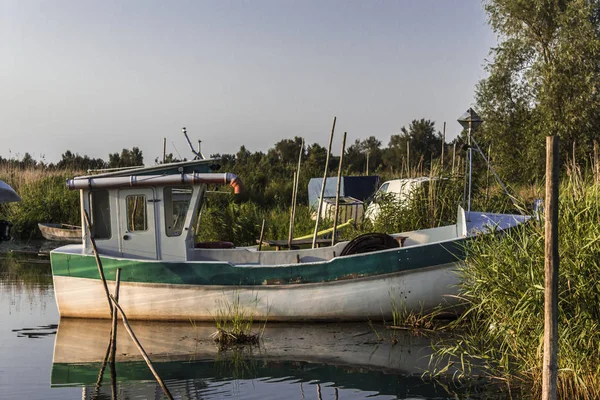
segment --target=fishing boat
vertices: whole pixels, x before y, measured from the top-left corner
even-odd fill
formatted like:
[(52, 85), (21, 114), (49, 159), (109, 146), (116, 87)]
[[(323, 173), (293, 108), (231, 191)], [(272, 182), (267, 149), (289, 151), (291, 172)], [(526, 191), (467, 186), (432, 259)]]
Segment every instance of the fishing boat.
[(81, 226), (70, 225), (66, 224), (42, 223), (37, 223), (43, 237), (47, 240), (54, 241), (68, 242), (73, 243), (80, 243), (82, 240), (82, 231)]
[[(119, 302), (129, 319), (199, 321), (210, 320), (233, 303), (253, 314), (255, 318), (282, 321), (314, 321), (361, 320), (390, 318), (394, 307), (425, 311), (440, 305), (453, 306), (459, 280), (454, 270), (464, 261), (466, 243), (478, 235), (511, 228), (526, 221), (527, 217), (519, 215), (466, 212), (459, 206), (456, 224), (388, 235), (382, 234), (365, 235), (327, 247), (276, 251), (260, 251), (255, 247), (235, 247), (230, 243), (197, 243), (195, 228), (202, 225), (201, 210), (208, 184), (231, 185), (238, 194), (244, 189), (240, 178), (233, 174), (212, 172), (213, 160), (195, 160), (74, 178), (67, 181), (68, 188), (80, 191), (83, 232), (83, 243), (64, 246), (50, 252), (56, 300), (61, 317), (110, 318), (110, 312), (106, 291), (115, 292), (117, 270), (120, 269)], [(95, 256), (94, 242), (107, 285), (105, 290)], [(91, 228), (83, 224), (88, 214)]]
[[(17, 202), (21, 201), (21, 199), (11, 186), (4, 182), (0, 180), (0, 204), (5, 203), (13, 202)], [(0, 220), (0, 241), (10, 239), (10, 229), (12, 225), (9, 221), (4, 220)]]

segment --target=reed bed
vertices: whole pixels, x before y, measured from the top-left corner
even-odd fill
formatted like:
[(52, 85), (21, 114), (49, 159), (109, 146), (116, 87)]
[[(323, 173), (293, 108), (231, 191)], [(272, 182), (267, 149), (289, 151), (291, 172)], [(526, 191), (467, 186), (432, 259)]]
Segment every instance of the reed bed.
[[(486, 374), (503, 382), (515, 392), (522, 388), (521, 396), (540, 397), (542, 380), (544, 293), (544, 222), (535, 220), (523, 226), (500, 235), (482, 235), (469, 248), (465, 265), (460, 272), (462, 280), (462, 299), (467, 310), (453, 325), (455, 335), (453, 342), (439, 343), (438, 356), (452, 355), (471, 358), (472, 362), (465, 362), (462, 371), (467, 377), (475, 365), (483, 366)], [(585, 181), (579, 174), (573, 174), (563, 181), (560, 188), (559, 221), (560, 275), (559, 282), (559, 367), (558, 385), (559, 397), (563, 399), (600, 399), (600, 188), (590, 179)], [(434, 359), (433, 370), (439, 368)]]
[(0, 168), (0, 179), (6, 182), (18, 193), (22, 200), (20, 203), (14, 203), (0, 204), (0, 219), (5, 219), (11, 221), (13, 225), (13, 235), (25, 239), (40, 235), (37, 226), (38, 222), (64, 223), (76, 225), (80, 225), (79, 200), (79, 193), (68, 189), (65, 183), (67, 178), (82, 174), (82, 171), (64, 170), (50, 170), (42, 168), (32, 168), (22, 169), (5, 165)]

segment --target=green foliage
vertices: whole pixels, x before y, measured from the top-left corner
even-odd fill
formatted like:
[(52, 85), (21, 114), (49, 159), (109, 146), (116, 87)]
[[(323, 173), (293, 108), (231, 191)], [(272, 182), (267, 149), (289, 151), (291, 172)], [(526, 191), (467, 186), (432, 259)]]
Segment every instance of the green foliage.
[[(499, 45), (491, 50), (492, 61), (486, 66), (490, 76), (481, 81), (477, 87), (476, 98), (482, 118), (486, 121), (478, 134), (482, 145), (492, 144), (501, 174), (512, 182), (530, 182), (543, 175), (545, 136), (557, 134), (562, 138), (562, 161), (572, 156), (581, 166), (587, 162), (600, 127), (600, 5), (597, 1), (577, 0), (548, 1), (543, 0), (485, 0), (485, 7), (492, 29), (497, 33), (500, 40)], [(524, 171), (522, 165), (528, 165)]]
[(12, 234), (23, 238), (39, 236), (38, 222), (64, 223), (76, 225), (80, 225), (79, 193), (68, 189), (65, 182), (68, 177), (72, 177), (72, 172), (56, 173), (45, 173), (41, 171), (30, 170), (26, 171), (15, 171), (11, 174), (0, 174), (0, 179), (4, 180), (16, 190), (22, 199), (19, 203), (4, 204), (0, 209), (0, 218), (9, 220), (13, 223)]
[(137, 147), (133, 147), (131, 150), (123, 149), (120, 154), (118, 153), (113, 153), (109, 154), (109, 160), (108, 167), (111, 168), (130, 167), (143, 165), (143, 155), (141, 150)]
[[(465, 267), (461, 270), (462, 294), (467, 310), (456, 323), (459, 341), (441, 346), (439, 354), (468, 355), (483, 365), (488, 374), (499, 377), (513, 383), (525, 383), (526, 391), (532, 386), (534, 398), (539, 393), (541, 381), (544, 298), (544, 221), (532, 221), (526, 225), (500, 235), (482, 235), (469, 248)], [(600, 222), (600, 189), (591, 182), (582, 185), (566, 180), (560, 187), (559, 226), (560, 270), (559, 287), (559, 390), (561, 398), (593, 399), (599, 397), (600, 357)], [(466, 373), (473, 364), (465, 364)]]

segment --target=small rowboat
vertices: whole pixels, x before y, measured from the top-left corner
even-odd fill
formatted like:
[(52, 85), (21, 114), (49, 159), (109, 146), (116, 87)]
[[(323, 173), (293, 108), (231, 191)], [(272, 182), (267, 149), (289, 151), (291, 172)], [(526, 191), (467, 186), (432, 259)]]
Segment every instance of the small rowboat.
[(38, 223), (39, 228), (43, 236), (46, 240), (66, 242), (73, 243), (82, 243), (82, 228), (79, 226), (65, 224), (43, 223)]

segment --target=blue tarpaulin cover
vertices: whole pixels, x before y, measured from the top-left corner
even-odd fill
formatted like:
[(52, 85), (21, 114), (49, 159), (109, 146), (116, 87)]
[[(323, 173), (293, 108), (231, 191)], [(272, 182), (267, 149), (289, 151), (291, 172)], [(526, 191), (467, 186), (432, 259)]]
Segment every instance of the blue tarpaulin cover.
[[(352, 197), (359, 200), (364, 201), (378, 189), (379, 185), (379, 176), (341, 176), (340, 197)], [(318, 200), (320, 195), (323, 178), (313, 178), (309, 181), (308, 188), (308, 193), (309, 207), (318, 208)], [(337, 177), (328, 177), (325, 186), (324, 198), (335, 198), (336, 194), (337, 181)]]

